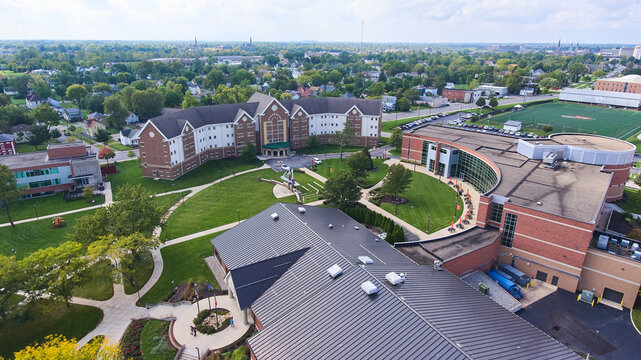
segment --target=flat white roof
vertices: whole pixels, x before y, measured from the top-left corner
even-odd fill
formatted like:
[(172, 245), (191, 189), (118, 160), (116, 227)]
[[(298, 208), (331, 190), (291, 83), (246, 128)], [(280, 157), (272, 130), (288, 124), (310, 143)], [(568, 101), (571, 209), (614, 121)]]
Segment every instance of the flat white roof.
[(621, 82), (630, 83), (641, 83), (641, 75), (631, 74), (630, 75), (626, 75), (621, 77), (612, 78), (600, 79), (598, 80), (611, 81)]

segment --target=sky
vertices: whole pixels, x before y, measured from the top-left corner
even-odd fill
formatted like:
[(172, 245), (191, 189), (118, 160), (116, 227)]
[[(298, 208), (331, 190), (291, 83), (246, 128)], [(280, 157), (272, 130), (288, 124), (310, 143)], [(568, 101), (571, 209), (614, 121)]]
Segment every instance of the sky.
[(592, 43), (635, 44), (641, 43), (641, 0), (367, 0), (68, 0), (0, 0), (0, 40), (41, 39), (70, 40), (156, 40), (165, 41), (188, 40), (197, 37), (199, 41), (247, 41), (251, 36), (254, 41), (288, 41), (361, 42), (361, 21), (363, 21), (363, 42), (473, 43), (554, 43), (561, 39), (563, 43), (577, 42), (585, 44)]

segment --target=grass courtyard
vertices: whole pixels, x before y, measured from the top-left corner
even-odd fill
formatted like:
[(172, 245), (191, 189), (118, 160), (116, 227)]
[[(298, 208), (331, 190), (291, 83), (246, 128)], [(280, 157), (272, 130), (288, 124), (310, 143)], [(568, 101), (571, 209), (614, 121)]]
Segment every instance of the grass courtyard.
[[(14, 221), (36, 217), (36, 210), (39, 217), (42, 216), (57, 213), (103, 204), (105, 200), (103, 195), (94, 195), (91, 199), (63, 200), (63, 191), (54, 195), (36, 198), (19, 200), (11, 203), (9, 208), (11, 216)], [(8, 219), (4, 207), (0, 212), (0, 223), (7, 223)]]
[[(398, 206), (398, 217), (423, 231), (427, 230), (428, 219), (428, 215), (431, 215), (429, 234), (446, 227), (459, 218), (464, 208), (463, 204), (460, 198), (453, 188), (445, 184), (430, 176), (416, 172), (412, 177), (412, 181), (406, 192), (402, 196), (408, 199), (409, 203)], [(395, 205), (390, 203), (382, 203), (381, 207), (392, 214), (395, 214)], [(460, 210), (456, 210), (456, 205), (460, 205)]]
[(165, 301), (172, 291), (173, 286), (190, 281), (197, 282), (203, 282), (208, 281), (215, 289), (219, 287), (213, 275), (204, 260), (204, 258), (212, 255), (212, 248), (210, 240), (223, 232), (221, 232), (194, 239), (160, 249), (164, 261), (163, 271), (159, 279), (151, 289), (145, 294), (141, 298), (137, 305), (142, 306), (147, 303), (151, 304), (163, 301)]
[[(591, 133), (623, 139), (628, 138), (641, 130), (641, 112), (619, 109), (613, 109), (582, 104), (554, 102), (529, 107), (522, 111), (510, 112), (492, 117), (490, 122), (501, 124), (508, 120), (521, 121), (528, 132), (544, 125), (550, 125), (554, 128), (552, 132), (574, 132)], [(477, 124), (485, 124), (486, 120), (481, 120)]]
[(49, 141), (45, 142), (44, 143), (37, 146), (37, 150), (35, 146), (25, 142), (26, 143), (17, 143), (16, 146), (16, 150), (18, 154), (21, 154), (25, 153), (46, 151), (48, 145), (57, 143), (59, 142), (54, 139), (50, 139)]
[(187, 200), (176, 209), (166, 222), (166, 228), (160, 238), (172, 239), (237, 221), (239, 216), (242, 220), (252, 216), (277, 202), (295, 202), (295, 196), (276, 199), (273, 194), (274, 184), (257, 181), (257, 177), (281, 181), (280, 177), (283, 173), (278, 173), (270, 169), (263, 169), (229, 179), (223, 182), (210, 186)]
[(50, 334), (61, 334), (68, 338), (80, 339), (95, 327), (104, 316), (101, 310), (93, 307), (73, 304), (68, 307), (63, 303), (58, 302), (47, 304), (43, 301), (38, 301), (31, 311), (31, 318), (24, 322), (5, 320), (0, 320), (0, 357), (11, 358), (13, 353), (20, 350), (36, 341), (40, 341)]
[[(325, 178), (329, 178), (332, 174), (336, 174), (341, 170), (348, 169), (345, 157), (342, 162), (338, 159), (329, 159), (323, 160), (322, 164), (317, 166), (317, 173)], [(361, 179), (365, 182), (365, 187), (370, 187), (376, 184), (385, 177), (388, 167), (387, 165), (383, 164), (384, 159), (372, 159), (375, 167), (377, 167), (377, 170), (372, 172), (367, 172), (365, 177)], [(330, 172), (330, 167), (332, 171)]]
[(156, 180), (142, 177), (140, 165), (140, 160), (134, 160), (118, 162), (116, 166), (118, 173), (109, 177), (114, 195), (114, 199), (117, 199), (119, 188), (126, 183), (132, 185), (142, 184), (148, 192), (156, 194), (205, 184), (226, 176), (231, 175), (233, 171), (239, 172), (261, 166), (263, 164), (258, 161), (251, 163), (247, 163), (237, 159), (225, 159), (210, 161), (205, 163), (199, 167), (172, 181), (166, 180)]
[(114, 295), (113, 286), (113, 280), (111, 263), (107, 260), (102, 260), (92, 265), (89, 269), (87, 278), (81, 286), (77, 287), (73, 290), (73, 296), (76, 296), (101, 301), (110, 299)]
[[(323, 144), (314, 149), (310, 148), (304, 148), (296, 150), (296, 153), (299, 154), (310, 155), (317, 154), (340, 153), (340, 146), (333, 144)], [(361, 151), (364, 147), (354, 146), (343, 146), (343, 152), (352, 152)]]
[(297, 188), (302, 194), (304, 198), (304, 202), (307, 203), (317, 200), (322, 196), (322, 191), (324, 188), (324, 183), (321, 181), (305, 173), (295, 172), (294, 177), (295, 181), (300, 184)]

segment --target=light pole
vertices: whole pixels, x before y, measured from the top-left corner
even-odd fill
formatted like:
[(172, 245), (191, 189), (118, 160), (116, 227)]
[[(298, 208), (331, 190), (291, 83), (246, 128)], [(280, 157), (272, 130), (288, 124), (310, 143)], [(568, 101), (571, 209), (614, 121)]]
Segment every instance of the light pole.
[(39, 220), (39, 217), (37, 211), (37, 204), (34, 204), (34, 210), (37, 220)]
[(195, 347), (195, 348), (197, 351), (198, 359), (200, 360), (200, 351), (198, 347)]
[(431, 214), (428, 214), (428, 221), (426, 233), (429, 233), (429, 229), (431, 220)]

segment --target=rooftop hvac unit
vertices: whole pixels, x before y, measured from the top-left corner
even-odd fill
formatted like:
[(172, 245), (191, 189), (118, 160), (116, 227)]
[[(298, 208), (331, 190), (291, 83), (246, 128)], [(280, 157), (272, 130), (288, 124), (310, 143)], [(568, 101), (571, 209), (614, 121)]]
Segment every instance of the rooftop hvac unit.
[(549, 168), (556, 168), (557, 164), (557, 156), (558, 156), (556, 152), (548, 152), (543, 156), (543, 160), (544, 166), (548, 167)]
[(639, 244), (637, 243), (632, 243), (631, 250), (634, 251), (638, 251), (639, 249)]
[(279, 217), (277, 213), (273, 213), (270, 215), (273, 220), (278, 220)]
[(388, 282), (392, 285), (394, 286), (399, 284), (400, 282), (401, 284), (401, 278), (398, 274), (394, 272), (389, 272), (391, 273), (387, 273), (385, 277)]
[(359, 256), (358, 259), (362, 264), (372, 264), (374, 263), (372, 259), (370, 257), (366, 256)]
[(337, 264), (335, 264), (333, 265), (327, 269), (327, 271), (332, 278), (335, 278), (342, 274), (343, 272), (342, 268)]
[(625, 239), (622, 239), (621, 242), (621, 246), (626, 248), (629, 247), (630, 243), (630, 241)]
[(599, 235), (597, 242), (596, 247), (603, 250), (606, 250), (608, 245), (609, 237), (605, 235)]
[(298, 211), (299, 213), (303, 213), (303, 215), (306, 211), (307, 210), (303, 207), (298, 207)]
[(439, 260), (434, 260), (434, 262), (433, 266), (435, 270), (442, 271), (443, 269), (441, 265), (442, 265), (442, 262)]
[(479, 291), (486, 295), (489, 295), (490, 291), (490, 290), (489, 286), (483, 283), (479, 283), (478, 286)]
[(378, 291), (377, 287), (371, 281), (367, 281), (361, 284), (361, 289), (368, 295), (372, 295), (377, 293)]

